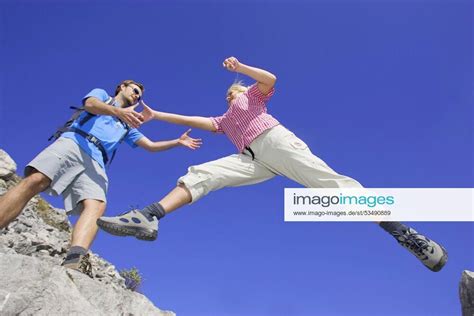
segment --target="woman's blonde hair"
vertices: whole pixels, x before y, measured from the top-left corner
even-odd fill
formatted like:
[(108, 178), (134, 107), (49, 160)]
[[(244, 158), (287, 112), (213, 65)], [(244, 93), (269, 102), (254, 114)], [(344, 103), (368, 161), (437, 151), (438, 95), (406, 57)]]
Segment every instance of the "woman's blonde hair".
[(248, 88), (249, 87), (245, 86), (243, 81), (241, 80), (234, 82), (228, 89), (226, 95), (229, 95), (230, 92), (235, 91), (242, 92), (246, 92)]

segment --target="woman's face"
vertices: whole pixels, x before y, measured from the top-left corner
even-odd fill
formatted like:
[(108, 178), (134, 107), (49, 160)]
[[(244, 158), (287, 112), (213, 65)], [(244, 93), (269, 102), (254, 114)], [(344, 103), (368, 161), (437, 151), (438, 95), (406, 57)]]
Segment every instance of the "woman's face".
[(236, 89), (232, 89), (228, 91), (226, 97), (226, 101), (230, 104), (231, 101), (237, 98), (240, 94), (244, 92)]

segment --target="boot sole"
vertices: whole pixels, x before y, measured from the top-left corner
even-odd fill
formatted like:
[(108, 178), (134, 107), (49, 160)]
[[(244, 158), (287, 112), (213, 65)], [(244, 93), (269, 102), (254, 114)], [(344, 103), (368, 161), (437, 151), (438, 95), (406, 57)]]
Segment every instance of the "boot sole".
[(132, 236), (140, 240), (151, 241), (156, 240), (157, 236), (157, 231), (155, 230), (138, 227), (134, 227), (126, 226), (121, 225), (107, 222), (100, 219), (98, 219), (97, 224), (100, 228), (109, 233), (116, 236)]

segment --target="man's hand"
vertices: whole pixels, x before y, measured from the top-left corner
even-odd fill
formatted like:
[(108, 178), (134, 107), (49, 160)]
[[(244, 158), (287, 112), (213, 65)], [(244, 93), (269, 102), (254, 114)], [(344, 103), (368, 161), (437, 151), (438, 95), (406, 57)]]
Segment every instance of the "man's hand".
[(138, 102), (137, 104), (126, 108), (119, 108), (118, 111), (119, 111), (117, 115), (119, 119), (120, 119), (128, 125), (133, 128), (137, 128), (144, 122), (144, 118), (143, 115), (135, 111), (135, 109), (138, 105)]
[(223, 63), (223, 67), (232, 72), (238, 72), (241, 65), (241, 63), (234, 57), (228, 57), (230, 58), (226, 58)]
[(153, 119), (154, 117), (153, 109), (146, 105), (144, 101), (142, 100), (141, 99), (141, 103), (144, 108), (141, 114), (143, 117), (143, 123), (145, 123)]
[(192, 138), (188, 135), (191, 131), (191, 129), (188, 129), (185, 133), (181, 135), (182, 136), (178, 139), (178, 143), (183, 146), (187, 147), (194, 150), (198, 148), (199, 148), (202, 143), (202, 140), (200, 139), (196, 139)]

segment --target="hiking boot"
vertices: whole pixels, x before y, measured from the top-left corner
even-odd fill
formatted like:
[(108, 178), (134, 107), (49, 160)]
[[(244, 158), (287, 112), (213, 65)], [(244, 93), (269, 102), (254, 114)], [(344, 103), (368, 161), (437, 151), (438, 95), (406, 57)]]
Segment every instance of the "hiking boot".
[(75, 270), (85, 274), (91, 278), (93, 278), (92, 271), (92, 266), (90, 262), (90, 257), (89, 253), (83, 255), (76, 253), (72, 254), (68, 254), (61, 265), (67, 268)]
[(97, 220), (97, 224), (100, 228), (109, 233), (118, 236), (133, 236), (141, 240), (152, 241), (157, 238), (158, 226), (158, 221), (154, 216), (151, 221), (148, 219), (141, 213), (137, 210), (134, 210), (115, 217), (101, 217)]
[(390, 233), (394, 236), (400, 245), (401, 245), (410, 251), (414, 255), (430, 270), (436, 272), (440, 271), (447, 261), (448, 257), (447, 251), (442, 246), (422, 235), (417, 233), (414, 229), (410, 228), (406, 230), (402, 230), (402, 232), (394, 231)]

